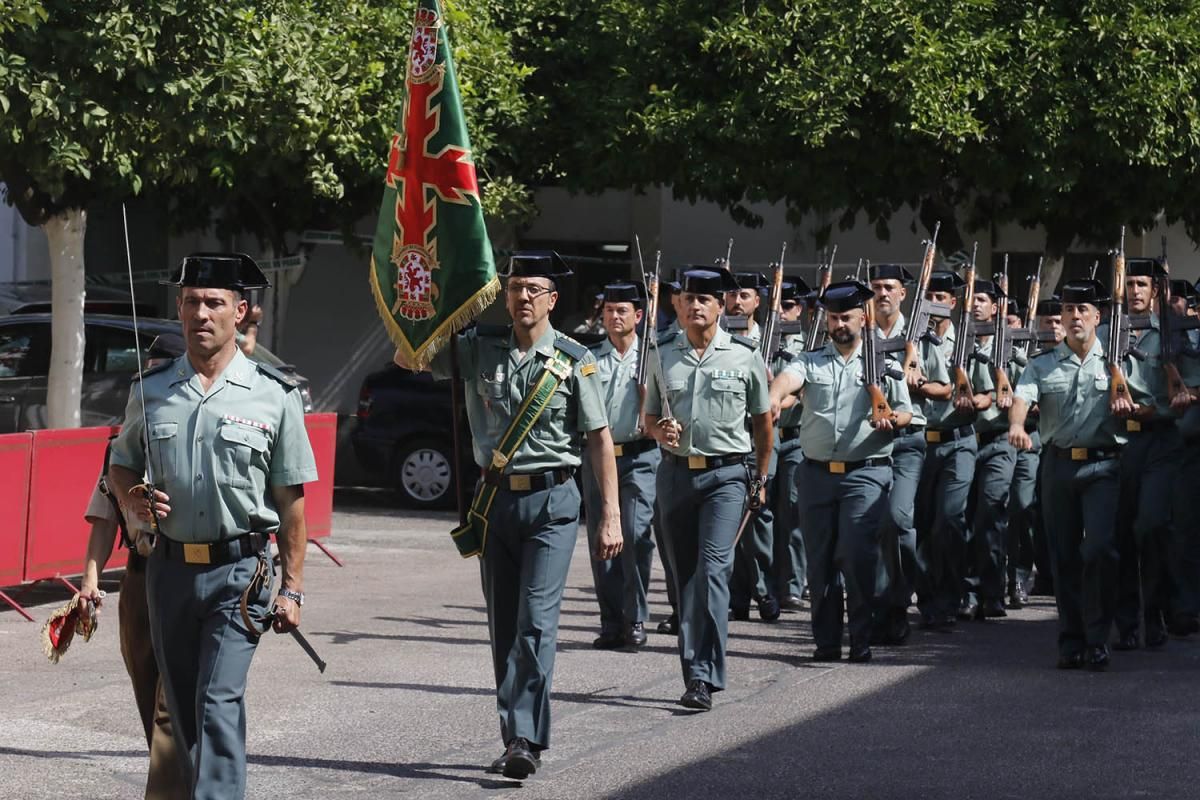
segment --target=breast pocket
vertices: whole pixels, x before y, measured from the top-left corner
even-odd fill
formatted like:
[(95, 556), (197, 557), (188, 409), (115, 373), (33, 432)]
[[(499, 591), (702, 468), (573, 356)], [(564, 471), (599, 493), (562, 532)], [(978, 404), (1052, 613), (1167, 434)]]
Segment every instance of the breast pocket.
[(267, 436), (260, 431), (242, 428), (234, 425), (225, 425), (219, 431), (217, 442), (217, 456), (218, 472), (215, 478), (218, 482), (227, 484), (235, 488), (254, 489), (253, 470), (256, 461), (265, 462), (265, 455), (268, 445)]
[(719, 378), (712, 381), (710, 385), (713, 392), (715, 417), (718, 421), (728, 423), (743, 420), (746, 413), (746, 390), (745, 385), (741, 380), (726, 378)]
[(814, 409), (826, 410), (832, 407), (833, 399), (833, 381), (832, 376), (820, 373), (813, 373), (806, 376), (803, 392), (804, 404)]
[(494, 392), (491, 385), (481, 381), (476, 385), (481, 404), (485, 410), (487, 430), (489, 435), (496, 436), (502, 433), (506, 425), (509, 413), (508, 392), (508, 384), (500, 384), (500, 392)]
[(566, 417), (568, 405), (568, 396), (560, 388), (549, 399), (546, 407), (538, 419), (533, 431), (534, 436), (543, 440), (551, 440), (558, 436), (567, 429)]
[(153, 423), (149, 424), (149, 434), (148, 438), (150, 452), (155, 462), (154, 466), (157, 470), (151, 477), (156, 481), (165, 481), (174, 479), (178, 473), (178, 454), (179, 440), (177, 423), (171, 422)]
[(1110, 388), (1110, 376), (1106, 374), (1095, 376), (1093, 384), (1096, 391), (1104, 393), (1108, 392)]

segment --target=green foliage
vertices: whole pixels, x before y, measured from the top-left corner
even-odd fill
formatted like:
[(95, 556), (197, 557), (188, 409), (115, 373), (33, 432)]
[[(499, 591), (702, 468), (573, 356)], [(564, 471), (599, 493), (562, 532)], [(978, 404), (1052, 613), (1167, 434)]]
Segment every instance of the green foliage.
[[(45, 23), (0, 32), (0, 176), (8, 184), (8, 195), (32, 224), (63, 208), (147, 192), (171, 197), (174, 217), (182, 227), (201, 227), (215, 219), (223, 231), (251, 231), (279, 252), (287, 251), (287, 235), (309, 226), (348, 226), (378, 209), (388, 145), (402, 106), (405, 63), (415, 3), (384, 0), (161, 0), (148, 4), (94, 0), (44, 0)], [(514, 155), (503, 143), (528, 110), (520, 88), (529, 71), (512, 60), (508, 36), (491, 23), (495, 0), (457, 0), (449, 11), (466, 109), (484, 185), (485, 207), (494, 214), (525, 214), (526, 189), (512, 180), (504, 166)]]

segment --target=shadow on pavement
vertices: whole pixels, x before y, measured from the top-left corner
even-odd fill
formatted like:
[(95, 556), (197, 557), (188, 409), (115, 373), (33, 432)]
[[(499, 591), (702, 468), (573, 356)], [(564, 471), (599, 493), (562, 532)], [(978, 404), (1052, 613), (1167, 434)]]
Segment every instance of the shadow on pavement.
[[(627, 695), (612, 695), (600, 693), (606, 689), (597, 692), (583, 693), (551, 691), (551, 701), (584, 704), (606, 705), (618, 707), (675, 709), (676, 698), (656, 698)], [(342, 681), (330, 681), (331, 685), (353, 688), (408, 691), (456, 696), (495, 696), (495, 690), (491, 688), (467, 687), (449, 685), (384, 682)]]

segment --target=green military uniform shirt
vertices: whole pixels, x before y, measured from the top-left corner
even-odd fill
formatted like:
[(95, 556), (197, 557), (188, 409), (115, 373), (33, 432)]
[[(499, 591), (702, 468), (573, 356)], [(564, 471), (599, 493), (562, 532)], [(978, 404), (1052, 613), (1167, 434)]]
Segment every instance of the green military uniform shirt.
[(1155, 405), (1154, 419), (1169, 419), (1175, 416), (1170, 408), (1170, 400), (1167, 393), (1166, 377), (1161, 357), (1161, 340), (1158, 315), (1150, 315), (1151, 328), (1139, 331), (1131, 331), (1131, 344), (1143, 353), (1144, 357), (1140, 359), (1129, 356), (1123, 362), (1131, 397), (1134, 403), (1141, 405)]
[(158, 523), (163, 533), (174, 541), (191, 543), (220, 541), (252, 532), (267, 533), (277, 531), (280, 522), (270, 487), (300, 485), (317, 479), (317, 469), (306, 430), (301, 394), (283, 375), (262, 364), (253, 363), (238, 349), (230, 363), (205, 393), (199, 377), (186, 355), (143, 375), (146, 416), (145, 425), (136, 381), (131, 391), (122, 430), (113, 443), (110, 462), (142, 475), (146, 468), (142, 434), (147, 430), (154, 483), (169, 496), (170, 513)]
[[(785, 371), (794, 373), (802, 380), (804, 403), (799, 439), (806, 458), (822, 461), (858, 461), (891, 455), (893, 446), (894, 432), (877, 430), (870, 425), (871, 400), (862, 382), (863, 364), (860, 344), (849, 358), (843, 357), (832, 341), (819, 350), (808, 352), (791, 362)], [(910, 397), (905, 383), (886, 376), (882, 387), (892, 409), (897, 412), (911, 412)]]
[[(971, 424), (975, 418), (975, 411), (966, 412), (958, 410), (953, 403), (953, 394), (948, 400), (927, 400), (925, 409), (928, 427), (932, 429), (943, 430), (952, 429)], [(928, 381), (953, 385), (953, 379), (950, 370), (956, 339), (956, 327), (951, 323), (942, 339), (941, 347), (932, 347), (933, 354), (932, 363), (927, 363), (926, 367), (932, 370), (924, 375)], [(967, 372), (973, 390), (979, 394), (993, 387), (987, 366), (974, 359), (968, 359)]]
[[(522, 357), (510, 328), (489, 329), (484, 336), (476, 327), (461, 335), (456, 348), (460, 372), (465, 384), (465, 396), (473, 443), (473, 455), (478, 466), (487, 467), (492, 462), (492, 454), (531, 389), (543, 374), (546, 361), (554, 355), (556, 340), (563, 339), (567, 346), (581, 352), (568, 379), (560, 382), (553, 397), (510, 461), (507, 471), (518, 473), (577, 467), (581, 464), (581, 434), (606, 427), (608, 423), (594, 356), (581, 345), (550, 327)], [(431, 370), (437, 379), (451, 376), (450, 348), (445, 348), (433, 359)]]
[[(992, 352), (992, 337), (981, 337), (976, 340), (975, 352), (989, 359), (984, 370), (986, 377), (986, 385), (972, 383), (975, 393), (992, 392), (992, 403), (987, 409), (977, 412), (974, 427), (978, 433), (987, 433), (1008, 429), (1008, 411), (999, 407), (995, 393), (994, 366), (990, 363)], [(1006, 372), (1011, 386), (1016, 386), (1022, 371), (1011, 357)], [(975, 363), (984, 364), (978, 359)]]
[[(801, 332), (783, 337), (781, 344), (781, 350), (791, 356), (791, 360), (781, 357), (775, 358), (773, 364), (773, 374), (778, 375), (785, 370), (790, 361), (800, 357), (805, 352), (805, 335)], [(791, 407), (781, 411), (777, 424), (777, 429), (792, 428), (800, 425), (802, 420), (803, 405), (800, 401)]]
[(638, 368), (640, 337), (635, 336), (627, 352), (621, 355), (609, 338), (591, 348), (598, 368), (596, 375), (600, 383), (609, 426), (614, 443), (620, 444), (643, 438), (640, 429), (640, 401), (636, 377)]
[[(751, 436), (745, 424), (745, 416), (766, 413), (770, 408), (765, 364), (759, 352), (742, 337), (735, 338), (719, 327), (703, 355), (697, 356), (686, 334), (682, 332), (660, 340), (659, 347), (665, 390), (672, 414), (683, 427), (678, 448), (668, 449), (677, 456), (697, 455), (718, 456), (751, 452)], [(656, 379), (648, 382), (646, 409), (650, 415), (662, 416), (662, 391)]]
[(1109, 376), (1100, 339), (1097, 338), (1082, 361), (1064, 342), (1030, 360), (1013, 393), (1029, 404), (1039, 403), (1039, 429), (1043, 442), (1062, 448), (1076, 447), (1105, 448), (1124, 443), (1123, 422), (1109, 413)]
[[(917, 340), (922, 362), (922, 373), (928, 381), (938, 380), (931, 377), (931, 372), (945, 371), (944, 363), (939, 369), (939, 356), (935, 351), (935, 346), (926, 339)], [(877, 324), (876, 331), (878, 338), (886, 341), (894, 339), (905, 338), (907, 334), (907, 321), (902, 312), (897, 314), (897, 319), (890, 334), (884, 332), (882, 327)], [(911, 426), (924, 427), (927, 423), (924, 405), (929, 401), (923, 400), (916, 400), (911, 402), (911, 409), (912, 417)], [(899, 368), (903, 370), (904, 351), (896, 351), (895, 358)]]

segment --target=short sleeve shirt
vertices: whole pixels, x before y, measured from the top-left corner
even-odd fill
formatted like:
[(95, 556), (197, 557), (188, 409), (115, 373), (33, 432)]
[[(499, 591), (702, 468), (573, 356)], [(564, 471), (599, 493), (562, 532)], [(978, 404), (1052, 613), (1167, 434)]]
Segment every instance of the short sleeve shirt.
[(628, 350), (622, 355), (609, 339), (592, 348), (597, 367), (596, 376), (600, 384), (610, 430), (614, 443), (620, 444), (643, 438), (640, 429), (640, 400), (636, 378), (639, 365), (640, 337), (635, 337)]
[(1039, 431), (1043, 442), (1063, 448), (1076, 447), (1103, 448), (1125, 443), (1126, 438), (1121, 431), (1122, 422), (1109, 413), (1109, 378), (1102, 346), (1098, 337), (1082, 360), (1064, 342), (1029, 361), (1014, 391), (1015, 395), (1029, 404), (1039, 403)]

